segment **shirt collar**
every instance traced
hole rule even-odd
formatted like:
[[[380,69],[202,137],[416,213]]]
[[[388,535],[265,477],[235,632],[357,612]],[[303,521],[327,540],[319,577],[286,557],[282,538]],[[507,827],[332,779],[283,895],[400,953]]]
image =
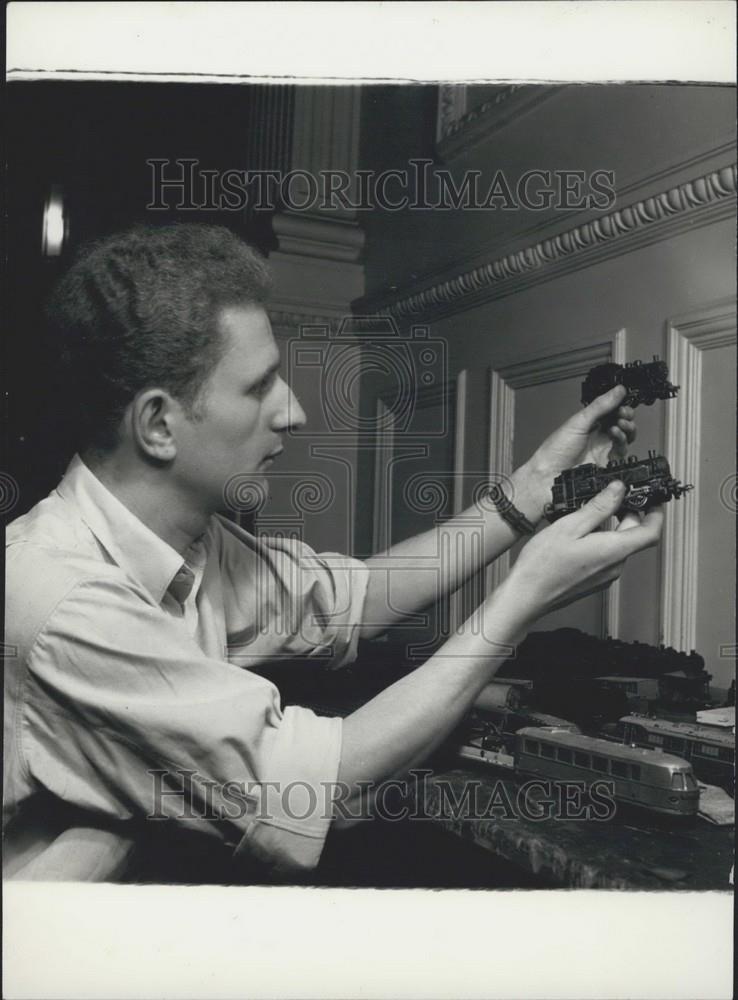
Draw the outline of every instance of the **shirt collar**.
[[[76,505],[83,520],[114,561],[132,577],[145,587],[157,603],[161,602],[172,580],[186,562],[181,555],[150,529],[107,489],[82,461],[78,454],[71,461],[57,490],[64,499]],[[192,550],[197,551],[200,547],[195,543]]]

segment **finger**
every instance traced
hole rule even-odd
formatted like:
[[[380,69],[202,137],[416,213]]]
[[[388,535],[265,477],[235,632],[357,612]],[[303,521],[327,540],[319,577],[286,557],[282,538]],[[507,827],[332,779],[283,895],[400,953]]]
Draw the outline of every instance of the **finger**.
[[[618,426],[612,425],[608,430],[608,435],[619,444],[627,444],[627,437],[625,431]]]
[[[637,428],[635,422],[621,418],[617,421],[617,426],[625,435],[628,441],[632,441],[635,439],[637,432]]]
[[[627,557],[639,551],[656,545],[660,538],[664,521],[664,511],[660,508],[655,508],[647,513],[639,525],[633,526],[630,530],[626,530],[622,535],[617,535],[620,544],[624,547],[623,556]]]
[[[598,528],[617,512],[621,505],[625,492],[625,487],[623,483],[615,480],[577,511],[562,519],[561,523],[577,537],[581,537],[588,534]]]
[[[629,406],[621,406],[618,411],[618,416],[627,420],[631,420],[634,418],[635,412],[633,408]]]
[[[617,410],[619,404],[626,395],[626,391],[623,385],[617,385],[607,392],[598,397],[572,417],[568,423],[575,430],[587,433],[593,429],[603,417]]]
[[[641,519],[638,513],[630,511],[624,515],[615,529],[617,532],[624,531],[640,526],[641,522]]]

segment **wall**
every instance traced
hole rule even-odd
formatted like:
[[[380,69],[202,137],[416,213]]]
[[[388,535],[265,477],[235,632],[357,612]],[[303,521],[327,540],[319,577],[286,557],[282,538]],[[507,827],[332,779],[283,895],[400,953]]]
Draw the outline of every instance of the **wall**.
[[[532,220],[529,213],[509,213],[503,223],[477,212],[396,214],[375,217],[367,251],[367,284],[375,290],[370,305],[393,314],[404,330],[420,322],[448,346],[448,384],[455,386],[463,373],[465,427],[455,465],[466,470],[502,470],[489,462],[496,429],[490,406],[499,404],[499,379],[508,396],[510,441],[496,444],[517,465],[546,433],[579,407],[579,387],[587,368],[610,355],[621,361],[667,356],[669,320],[734,298],[735,227],[733,222],[735,174],[725,167],[736,159],[730,139],[734,93],[728,88],[565,88],[530,112],[456,157],[455,171],[473,165],[490,173],[504,163],[513,171],[529,166],[614,166],[622,184],[614,238],[588,235],[565,244],[549,242],[597,218],[594,212]],[[690,567],[695,620],[686,626],[671,621],[663,601],[679,604],[666,580],[663,548],[630,559],[616,592],[540,622],[542,628],[568,624],[652,643],[690,638],[705,658],[718,686],[727,686],[732,675],[733,612],[734,508],[726,491],[734,481],[734,378],[730,342],[735,343],[735,320],[730,333],[722,332],[718,350],[705,352],[700,377],[687,391],[703,418],[688,431],[702,460],[688,469],[697,490],[678,503],[695,506],[695,559]],[[640,408],[637,454],[666,449],[668,402]],[[359,524],[358,549],[370,548],[372,526],[367,516]],[[360,481],[369,491],[373,472],[365,461]],[[394,264],[393,291],[383,277],[390,260]],[[424,272],[413,279],[409,267],[422,260]],[[667,569],[674,576],[684,565],[671,559]],[[676,478],[687,477],[669,453]],[[372,391],[366,391],[365,412],[372,412]],[[690,409],[683,388],[680,407]],[[676,502],[665,509],[671,522]],[[671,530],[671,546],[681,547]]]
[[[489,410],[488,371],[519,358],[554,355],[573,344],[594,342],[621,328],[626,330],[626,358],[648,360],[655,354],[666,357],[666,325],[668,318],[723,298],[733,289],[734,227],[726,221],[614,259],[463,314],[443,319],[432,326],[435,335],[449,340],[452,374],[465,368],[469,371],[467,418],[474,424],[484,422]],[[631,559],[622,577],[619,636],[653,643],[660,641],[660,554],[651,550]],[[710,391],[705,394],[706,426],[714,427],[715,409],[723,415],[715,428],[721,440],[730,439],[735,385],[726,374],[720,383],[709,379]],[[634,452],[640,455],[652,447],[664,452],[666,409],[669,402],[638,410],[639,438]],[[703,497],[704,510],[711,509],[721,524],[726,553],[734,546],[734,526],[730,511],[721,506],[712,486],[710,498]],[[551,426],[578,407],[579,380],[574,379],[568,400],[557,399],[555,409],[544,408],[543,421]],[[473,468],[485,468],[486,434],[467,434],[466,464]],[[718,468],[712,479],[720,484],[734,471],[734,450],[729,447],[719,455],[710,447],[706,457]],[[702,648],[730,643],[732,633],[703,637]],[[734,606],[730,595],[731,575],[722,578],[725,606]],[[677,478],[683,474],[676,468],[672,469]],[[690,503],[692,496],[679,502]]]
[[[456,145],[450,150],[428,142],[428,106],[432,98],[432,87],[388,87],[386,92],[369,90],[364,100],[365,114],[361,162],[376,170],[406,170],[411,181],[416,176],[409,162],[414,158],[434,158],[433,171],[448,170],[459,188],[468,172],[480,171],[478,189],[484,193],[499,170],[515,195],[515,186],[524,172],[535,169],[593,171],[603,169],[614,172],[617,208],[735,159],[735,89],[731,87],[644,85],[575,85],[556,88],[529,87],[534,96],[521,100],[516,91],[481,116],[457,122]],[[447,207],[441,210],[407,209],[366,213],[366,288],[373,302],[391,302],[446,276],[535,241],[545,234],[598,215],[591,211],[568,211],[554,203],[547,209],[532,212],[519,203],[511,210],[499,199],[490,210]],[[431,183],[425,200],[431,201],[434,189]]]

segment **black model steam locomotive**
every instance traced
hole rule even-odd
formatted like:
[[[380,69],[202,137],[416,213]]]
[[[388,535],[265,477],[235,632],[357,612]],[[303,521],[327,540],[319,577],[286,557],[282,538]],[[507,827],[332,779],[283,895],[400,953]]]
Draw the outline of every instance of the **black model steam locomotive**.
[[[680,387],[670,383],[667,364],[656,355],[651,363],[636,361],[622,365],[611,362],[600,365],[591,369],[582,385],[582,393],[581,398],[583,405],[587,405],[599,396],[620,384],[626,387],[627,393],[621,404],[633,407],[643,404],[651,406],[657,399],[667,400],[676,396]]]
[[[605,468],[589,463],[565,470],[554,481],[552,488],[552,502],[546,505],[544,512],[548,521],[552,522],[565,515],[577,510],[614,480],[622,481],[627,488],[619,513],[645,510],[681,496],[692,489],[692,485],[684,485],[672,477],[667,459],[650,450],[647,460],[638,460],[634,455],[621,462],[610,462]]]

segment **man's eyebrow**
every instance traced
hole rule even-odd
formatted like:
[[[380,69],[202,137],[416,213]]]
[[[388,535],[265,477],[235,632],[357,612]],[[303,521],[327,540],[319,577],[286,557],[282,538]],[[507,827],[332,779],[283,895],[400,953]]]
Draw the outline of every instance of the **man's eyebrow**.
[[[270,366],[251,382],[252,385],[257,385],[279,371],[281,367],[281,359],[276,359]]]

